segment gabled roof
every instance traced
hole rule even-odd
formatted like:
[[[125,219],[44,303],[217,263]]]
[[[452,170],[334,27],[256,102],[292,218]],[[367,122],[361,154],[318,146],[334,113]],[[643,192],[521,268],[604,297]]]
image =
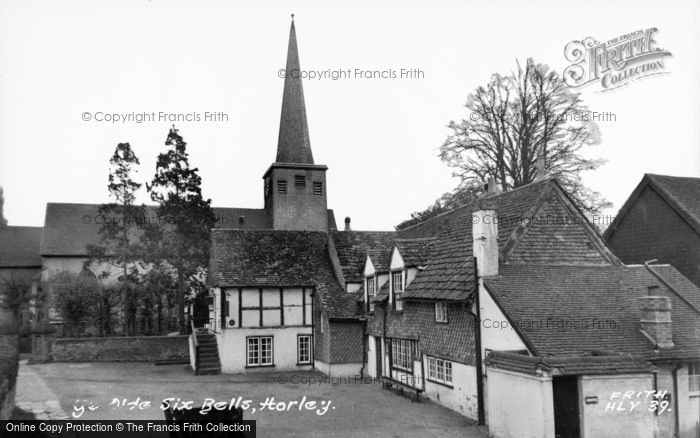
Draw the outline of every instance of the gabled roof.
[[[423,267],[404,292],[404,299],[467,300],[473,290],[472,213],[477,207],[476,203],[456,208],[402,230],[391,233],[335,232],[332,236],[339,254],[346,254],[341,258],[346,281],[361,281],[365,255],[369,254],[378,272],[388,270],[390,250],[396,245],[403,257],[406,265]],[[498,219],[498,239],[501,263],[509,262],[551,264],[591,264],[608,265],[621,263],[605,246],[598,232],[575,206],[554,179],[545,179],[489,198],[495,209]]]
[[[243,230],[219,229],[212,231],[212,241],[209,270],[207,282],[212,287],[314,287],[318,295],[320,303],[331,318],[353,318],[357,311],[358,305],[354,295],[344,291],[335,278],[328,253],[328,238],[326,233],[317,232],[269,230]]]
[[[403,259],[405,267],[413,267],[424,266],[429,261],[434,238],[416,238],[414,239],[395,239],[393,242],[398,251]]]
[[[476,208],[475,204],[469,204],[455,209],[400,231],[400,237],[435,237],[429,261],[425,270],[421,271],[407,288],[403,298],[453,300],[466,300],[474,289],[473,281],[472,232],[472,211]],[[538,210],[550,196],[565,196],[554,179],[546,179],[491,197],[498,217],[498,241],[502,259],[535,222],[528,220],[538,215]],[[551,260],[557,258],[556,248],[548,245],[541,248],[532,248],[531,252],[549,251]],[[577,236],[578,239],[595,239],[596,235]]]
[[[346,282],[362,282],[363,278],[363,271],[367,255],[369,254],[377,268],[388,264],[393,239],[397,236],[395,232],[350,231],[341,231],[333,230],[330,235],[334,242],[340,264],[341,269]]]
[[[646,188],[650,187],[664,199],[674,211],[675,211],[700,235],[700,178],[688,177],[681,177],[651,174],[645,174],[643,178],[622,207],[612,224],[607,228],[604,234],[606,239],[610,238],[626,215]]]
[[[501,266],[499,276],[487,277],[485,283],[495,301],[515,326],[533,355],[580,355],[598,351],[608,353],[642,354],[650,360],[689,358],[700,358],[700,310],[692,303],[700,294],[700,290],[672,267],[667,265],[653,267],[654,272],[662,277],[663,281],[643,266],[584,266],[515,264]],[[641,315],[638,298],[649,293],[649,286],[654,287],[654,295],[669,296],[672,307],[671,315],[674,347],[654,352],[654,346],[641,331],[640,323]]]
[[[39,252],[41,238],[43,227],[11,226],[0,226],[0,268],[41,268],[41,258]]]
[[[100,240],[99,232],[101,224],[104,220],[99,213],[100,204],[51,203],[47,203],[43,236],[41,240],[40,250],[41,256],[71,256],[84,257],[88,255],[87,246],[99,244]],[[272,229],[272,222],[267,211],[263,209],[235,208],[226,208],[212,207],[216,216],[215,228],[260,229]],[[166,223],[168,218],[159,218],[157,211],[158,206],[146,206],[145,217],[135,219],[155,223]],[[335,227],[334,213],[329,209],[329,227]]]

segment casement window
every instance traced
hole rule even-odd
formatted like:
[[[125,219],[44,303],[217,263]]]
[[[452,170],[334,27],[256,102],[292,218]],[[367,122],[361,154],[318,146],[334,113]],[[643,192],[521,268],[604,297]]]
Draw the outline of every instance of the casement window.
[[[689,392],[700,392],[700,362],[692,362],[688,364],[688,374]]]
[[[298,335],[297,340],[297,364],[310,364],[312,356],[311,352],[312,344],[312,339],[311,335]]]
[[[394,339],[391,341],[392,347],[392,367],[407,371],[412,371],[412,354],[411,341],[400,339]]]
[[[403,303],[401,299],[402,294],[404,289],[403,280],[403,271],[402,271],[392,273],[392,287],[394,298],[395,306],[394,306],[396,310],[403,310]]]
[[[248,367],[263,366],[269,366],[273,365],[273,345],[271,336],[266,336],[262,337],[248,337],[247,340],[246,362]]]
[[[369,305],[369,311],[374,311],[375,304],[372,298],[376,296],[376,280],[374,276],[365,278],[366,283],[367,297]]]
[[[295,187],[295,188],[300,189],[302,189],[306,187],[306,176],[304,175],[295,175],[294,179]]]
[[[435,305],[435,321],[439,323],[448,323],[447,303],[443,302],[436,302]]]
[[[452,362],[445,360],[428,356],[428,379],[432,381],[450,386],[452,386]]]
[[[323,182],[313,182],[313,194],[316,195],[320,196],[323,195]]]
[[[287,181],[285,180],[279,179],[281,180],[277,180],[277,192],[281,194],[286,194],[287,192]]]

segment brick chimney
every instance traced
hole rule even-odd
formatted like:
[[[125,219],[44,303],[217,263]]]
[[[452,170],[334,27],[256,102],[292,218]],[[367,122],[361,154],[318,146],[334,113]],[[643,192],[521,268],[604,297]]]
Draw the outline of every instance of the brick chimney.
[[[501,194],[501,190],[494,177],[489,177],[487,181],[486,187],[488,196]]]
[[[534,181],[540,181],[546,178],[547,177],[544,157],[539,157],[536,161],[536,170],[535,177]]]
[[[345,217],[344,223],[345,223],[344,231],[351,231],[351,218],[349,217]]]
[[[477,259],[477,265],[478,275],[483,276],[487,276],[498,275],[499,256],[497,219],[494,200],[486,198],[481,198],[475,204],[475,209],[472,213],[473,254]]]
[[[641,329],[659,348],[670,348],[674,346],[672,339],[671,304],[670,298],[663,296],[646,295],[639,297],[639,304],[641,312]]]

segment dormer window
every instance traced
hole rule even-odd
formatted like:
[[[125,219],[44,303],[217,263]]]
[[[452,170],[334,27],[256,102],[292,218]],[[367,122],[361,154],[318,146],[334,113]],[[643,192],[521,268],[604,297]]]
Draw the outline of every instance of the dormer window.
[[[277,192],[281,194],[286,194],[287,192],[287,181],[282,179],[278,180],[277,181]]]
[[[401,297],[404,290],[403,271],[392,272],[392,291],[394,296],[395,310],[403,310],[403,303]]]
[[[372,298],[376,296],[375,277],[366,277],[366,283],[367,299],[369,304],[368,308],[370,312],[374,311],[374,303]]]
[[[439,323],[448,323],[447,303],[445,302],[435,302],[435,321]]]

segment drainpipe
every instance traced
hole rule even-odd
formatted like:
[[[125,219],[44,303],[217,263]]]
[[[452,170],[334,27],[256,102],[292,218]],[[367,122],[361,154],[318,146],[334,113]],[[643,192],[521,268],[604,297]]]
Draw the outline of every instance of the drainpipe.
[[[381,377],[384,377],[384,372],[385,362],[386,358],[384,354],[384,350],[386,347],[386,321],[389,312],[382,305],[381,308],[383,317],[382,326],[382,337],[380,343],[379,353],[381,357],[381,368],[380,373]],[[377,303],[375,303],[375,310],[377,307]],[[391,372],[389,376],[391,378]],[[385,353],[389,353],[388,351]]]
[[[477,392],[478,425],[484,425],[485,423],[484,400],[482,360],[481,351],[481,337],[480,330],[481,324],[479,290],[479,279],[477,267],[477,260],[475,256],[473,259],[475,284],[475,305],[476,309],[475,314],[475,348],[476,352],[475,356],[476,364]]]

